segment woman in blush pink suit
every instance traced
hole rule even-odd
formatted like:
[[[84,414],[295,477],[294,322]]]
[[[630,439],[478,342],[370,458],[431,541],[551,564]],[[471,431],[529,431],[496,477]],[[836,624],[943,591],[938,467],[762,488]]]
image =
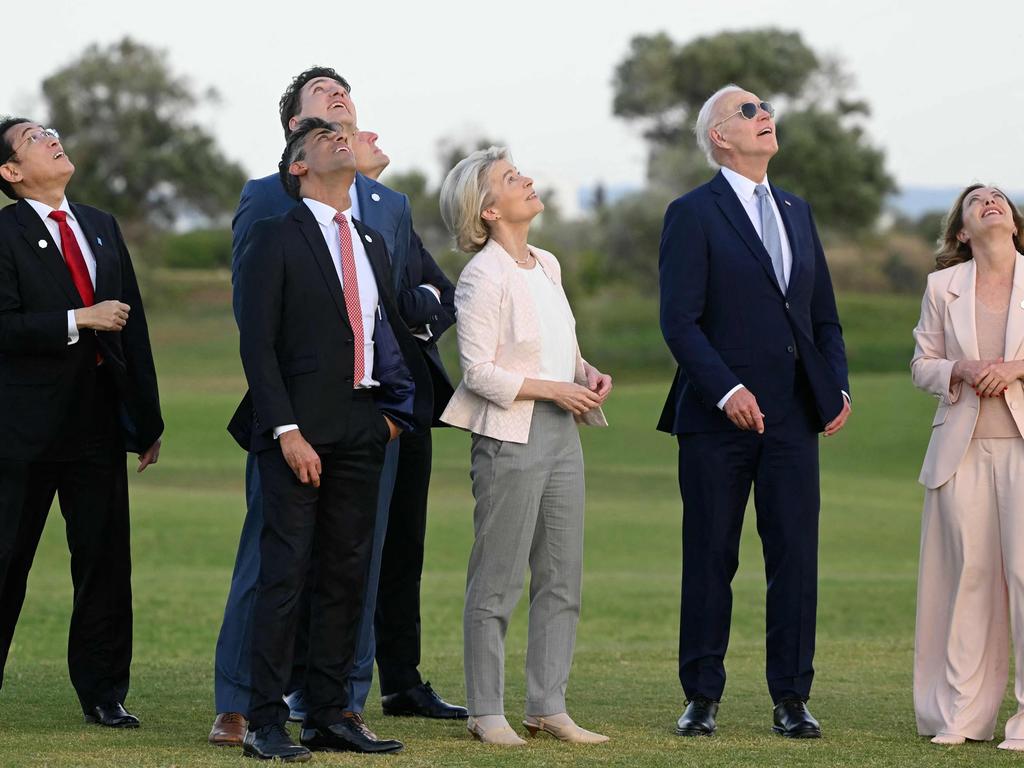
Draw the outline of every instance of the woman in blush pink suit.
[[[1024,219],[998,188],[976,184],[967,187],[949,212],[934,271],[929,277],[919,322],[914,331],[916,348],[911,367],[915,385],[939,399],[920,479],[926,489],[922,525],[914,665],[914,698],[918,732],[938,744],[961,744],[966,740],[992,740],[1009,672],[1010,636],[1015,652],[1017,713],[1007,721],[1002,749],[1024,750],[1024,431],[1024,259],[1021,243]]]

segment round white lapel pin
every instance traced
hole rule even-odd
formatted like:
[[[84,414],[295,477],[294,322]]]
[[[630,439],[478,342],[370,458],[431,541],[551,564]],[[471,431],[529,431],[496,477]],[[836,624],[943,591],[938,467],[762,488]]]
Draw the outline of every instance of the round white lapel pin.
[[[372,238],[368,235],[364,235],[365,240],[369,243],[371,243],[373,242]]]
[[[38,245],[39,247],[44,249],[48,247],[47,241],[42,239],[38,241]]]
[[[1022,300],[1020,304],[1021,308],[1024,309],[1024,300]]]
[[[372,193],[371,195],[371,199],[376,202],[379,202],[381,198],[379,194],[377,193]]]

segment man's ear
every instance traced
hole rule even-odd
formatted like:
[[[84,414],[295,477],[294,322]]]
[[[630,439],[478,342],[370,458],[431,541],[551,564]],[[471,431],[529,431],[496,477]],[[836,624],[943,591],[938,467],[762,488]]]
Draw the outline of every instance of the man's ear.
[[[0,165],[0,176],[7,182],[12,184],[22,181],[22,174],[19,167],[8,162]]]
[[[728,142],[722,133],[717,129],[711,129],[709,132],[709,136],[713,145],[722,148],[728,148]]]
[[[304,160],[297,160],[290,165],[288,171],[291,176],[301,177],[307,174],[308,170],[308,166]]]
[[[294,131],[298,125],[300,121],[299,116],[292,116],[288,122],[288,127],[290,132]]]

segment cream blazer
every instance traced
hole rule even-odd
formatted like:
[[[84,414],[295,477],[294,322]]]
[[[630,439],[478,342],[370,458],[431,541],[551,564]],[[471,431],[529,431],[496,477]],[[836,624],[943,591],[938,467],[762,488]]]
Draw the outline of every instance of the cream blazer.
[[[978,417],[979,399],[971,386],[964,387],[962,382],[950,385],[953,368],[957,360],[980,360],[975,321],[975,295],[976,263],[969,261],[930,274],[922,304],[921,316],[914,333],[916,347],[911,366],[913,381],[917,387],[936,396],[939,402],[932,424],[932,431],[919,480],[926,488],[935,489],[947,482],[957,470],[968,448]],[[1005,337],[1004,360],[1021,360],[1024,341],[1024,256],[1017,253]],[[1024,435],[1024,388],[1020,379],[1010,384],[1004,396],[1017,427]]]
[[[499,440],[520,443],[528,443],[534,404],[532,400],[515,401],[525,378],[537,378],[541,362],[541,330],[533,299],[522,271],[501,245],[491,238],[462,270],[456,287],[457,337],[463,378],[441,417],[444,423]],[[561,285],[560,268],[555,256],[531,245],[539,267],[556,286],[566,314],[575,332],[575,321]],[[578,422],[596,426],[608,426],[602,410],[598,407],[577,418]],[[586,385],[585,366],[576,342],[575,383]]]

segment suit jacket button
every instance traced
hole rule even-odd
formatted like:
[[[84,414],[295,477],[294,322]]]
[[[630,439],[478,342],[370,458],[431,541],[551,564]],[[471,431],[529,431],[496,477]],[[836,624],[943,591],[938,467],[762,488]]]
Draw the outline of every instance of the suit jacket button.
[[[786,347],[788,353],[793,353],[794,351],[794,346],[792,345],[788,345],[787,348]]]
[[[790,305],[788,301],[783,304],[788,311],[790,309]]]

